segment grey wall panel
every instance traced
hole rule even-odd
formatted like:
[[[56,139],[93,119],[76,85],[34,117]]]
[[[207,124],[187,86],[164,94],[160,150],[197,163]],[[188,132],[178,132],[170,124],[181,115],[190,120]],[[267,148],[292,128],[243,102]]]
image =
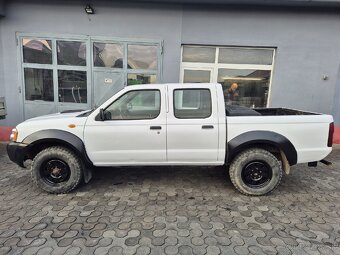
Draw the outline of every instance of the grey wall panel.
[[[283,106],[327,113],[331,113],[333,99],[340,56],[340,34],[335,32],[340,25],[340,16],[335,13],[309,13],[269,11],[258,11],[235,9],[222,9],[209,12],[201,10],[190,10],[186,8],[183,12],[182,42],[186,44],[238,45],[251,46],[268,46],[277,47],[271,93],[271,106]],[[326,74],[329,78],[326,82],[321,78]]]
[[[163,71],[163,82],[179,82],[180,52],[181,43],[190,44],[209,44],[216,45],[271,46],[277,48],[271,92],[271,106],[283,106],[327,113],[331,113],[333,106],[334,95],[337,82],[340,53],[340,34],[336,32],[340,26],[340,14],[329,12],[315,11],[303,12],[284,10],[256,10],[222,7],[218,9],[186,6],[182,7],[162,4],[132,3],[128,4],[108,2],[97,2],[93,4],[96,14],[89,16],[84,13],[84,5],[75,1],[64,2],[58,1],[50,1],[42,5],[37,1],[13,1],[6,2],[6,17],[0,19],[0,94],[4,93],[6,97],[9,115],[5,121],[0,121],[0,125],[15,125],[23,119],[20,112],[19,75],[17,59],[16,32],[50,34],[54,35],[63,34],[71,34],[114,37],[160,39],[164,40]],[[321,78],[326,75],[330,78],[325,81]]]
[[[0,0],[0,17],[5,15],[4,0]]]
[[[2,19],[0,16],[0,97],[4,97],[5,95],[5,91],[4,74],[4,65],[2,55],[3,50],[2,43],[3,40],[1,34],[2,36]],[[6,122],[4,120],[0,120],[0,126],[2,122]]]
[[[339,64],[339,69],[338,76],[336,82],[336,87],[334,95],[333,111],[332,112],[334,117],[334,121],[336,126],[340,126],[340,66]]]
[[[16,32],[37,33],[58,35],[59,34],[69,34],[103,36],[110,37],[159,39],[164,40],[165,49],[163,59],[163,82],[178,82],[180,59],[181,9],[162,5],[162,10],[154,5],[150,6],[145,4],[139,5],[133,4],[127,5],[123,4],[103,3],[93,4],[96,14],[89,16],[84,13],[84,3],[68,2],[60,4],[61,0],[42,5],[37,2],[19,2],[11,1],[6,7],[6,17],[1,20],[2,29],[0,35],[3,45],[3,49],[0,53],[1,58],[5,64],[4,67],[4,82],[6,86],[6,98],[10,99],[7,103],[9,115],[5,121],[0,122],[0,125],[14,125],[23,120],[21,114],[17,114],[21,96],[18,92],[19,80],[17,59]]]

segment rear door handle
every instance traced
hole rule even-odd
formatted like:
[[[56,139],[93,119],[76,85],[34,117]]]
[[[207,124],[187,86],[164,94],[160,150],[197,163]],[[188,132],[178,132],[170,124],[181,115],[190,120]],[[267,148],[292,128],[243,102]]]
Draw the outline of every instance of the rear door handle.
[[[161,126],[150,126],[150,130],[161,130],[162,129]]]
[[[204,125],[203,124],[202,129],[212,129],[215,127],[212,125]]]

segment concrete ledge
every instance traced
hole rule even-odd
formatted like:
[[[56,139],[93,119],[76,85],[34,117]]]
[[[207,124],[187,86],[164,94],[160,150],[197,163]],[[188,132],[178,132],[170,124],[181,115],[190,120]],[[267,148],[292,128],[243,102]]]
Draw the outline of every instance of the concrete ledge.
[[[13,128],[13,127],[4,126],[0,126],[0,141],[9,141],[10,135]]]
[[[338,144],[340,144],[340,126],[335,126],[333,139],[333,143]]]

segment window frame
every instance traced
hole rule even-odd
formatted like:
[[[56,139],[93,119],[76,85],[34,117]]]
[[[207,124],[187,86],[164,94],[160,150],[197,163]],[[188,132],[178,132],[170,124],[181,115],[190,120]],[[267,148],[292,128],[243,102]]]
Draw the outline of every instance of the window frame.
[[[107,106],[104,109],[103,107],[104,112],[113,104],[116,102],[125,95],[131,92],[142,91],[157,91],[159,94],[159,110],[157,116],[153,118],[141,119],[106,119],[103,121],[128,121],[132,120],[139,121],[152,120],[156,119],[160,116],[162,109],[162,94],[160,90],[158,89],[137,89],[133,90],[130,90],[125,93],[121,95],[112,102]],[[98,117],[99,113],[95,118],[97,120],[99,116]]]
[[[94,91],[95,87],[94,79],[96,71],[100,71],[105,72],[109,71],[115,73],[120,72],[123,76],[123,87],[127,86],[127,73],[156,75],[157,80],[156,83],[161,83],[163,78],[163,49],[164,41],[160,39],[112,37],[106,36],[95,36],[76,34],[75,35],[69,34],[39,33],[35,33],[17,32],[15,36],[17,48],[17,62],[19,86],[18,89],[20,96],[20,114],[22,120],[32,117],[32,109],[38,106],[47,106],[46,114],[53,112],[58,112],[70,109],[89,109],[95,106],[94,97]],[[116,43],[124,45],[124,57],[127,58],[127,44],[148,45],[153,45],[157,46],[157,70],[128,69],[120,71],[125,68],[118,68],[95,67],[93,63],[93,42],[104,43]],[[26,100],[25,91],[24,67],[28,68],[47,69],[53,69],[53,79],[54,101],[36,101]],[[58,91],[59,91],[58,80],[58,70],[63,70],[86,71],[87,79],[87,103],[59,102]],[[29,39],[52,40],[52,64],[23,63],[23,44],[21,40],[25,38]],[[57,41],[81,41],[86,43],[86,66],[57,65]]]
[[[58,36],[34,34],[21,34],[17,36],[20,61],[17,62],[20,64],[22,89],[19,91],[22,91],[23,104],[41,104],[42,102],[46,104],[53,104],[56,109],[61,108],[65,106],[75,106],[79,105],[80,108],[87,107],[91,105],[91,92],[90,77],[91,72],[89,64],[90,58],[88,48],[88,38],[85,36],[64,36],[62,35]],[[24,70],[25,68],[44,69],[53,70],[53,78],[52,76],[53,84],[54,100],[52,101],[31,100],[27,100],[25,90],[26,86],[25,81]],[[87,90],[86,103],[82,103],[64,102],[59,101],[59,88],[58,71],[82,71],[86,72],[86,88]],[[23,60],[23,39],[27,39],[51,40],[52,46],[52,64],[25,63]],[[76,41],[85,43],[86,47],[86,66],[66,65],[62,65],[58,64],[57,41],[64,41],[71,42]]]
[[[259,46],[232,46],[210,45],[186,44],[181,44],[181,53],[180,76],[180,82],[184,84],[184,70],[204,70],[211,69],[211,83],[218,83],[218,69],[222,68],[229,69],[238,69],[243,70],[241,69],[258,70],[267,70],[271,72],[270,76],[270,80],[268,86],[268,99],[267,97],[266,107],[270,107],[271,103],[272,86],[276,55],[277,51],[277,47],[271,47],[267,46],[263,47]],[[271,50],[273,53],[272,65],[248,64],[228,64],[218,63],[219,55],[219,50],[222,48],[247,49],[264,49]],[[215,54],[215,63],[191,62],[183,62],[183,49],[185,46],[196,47],[209,47],[216,48]]]
[[[91,62],[90,67],[91,65],[92,72],[98,71],[115,72],[122,73],[124,76],[124,86],[128,86],[128,74],[156,75],[156,83],[161,83],[162,79],[163,49],[163,41],[159,40],[137,39],[109,38],[97,36],[90,37]],[[119,44],[123,46],[123,67],[121,68],[102,67],[94,66],[93,55],[93,43],[106,43]],[[157,55],[157,69],[132,69],[128,68],[128,45],[134,45],[155,46],[158,48]],[[93,79],[92,82],[93,85]]]
[[[208,88],[193,88],[187,87],[189,88],[177,88],[173,90],[173,110],[173,114],[176,119],[207,119],[211,117],[212,115],[213,110],[212,107],[213,107],[212,100],[212,94],[210,89]],[[175,92],[178,91],[183,91],[186,90],[207,90],[209,92],[210,104],[210,114],[208,116],[204,117],[187,117],[189,118],[183,117],[177,117],[176,114],[175,100],[176,100]]]

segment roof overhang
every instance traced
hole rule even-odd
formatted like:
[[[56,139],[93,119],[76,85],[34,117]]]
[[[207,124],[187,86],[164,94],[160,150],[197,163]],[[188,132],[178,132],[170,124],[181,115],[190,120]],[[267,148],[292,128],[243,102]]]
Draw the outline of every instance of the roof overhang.
[[[312,7],[340,7],[340,0],[126,0],[123,2],[138,2],[161,3],[172,3],[193,5],[193,4],[216,5],[235,5],[240,6],[244,5],[253,6],[289,6]]]
[[[6,16],[5,15],[4,4],[4,0],[0,0],[0,17]]]

